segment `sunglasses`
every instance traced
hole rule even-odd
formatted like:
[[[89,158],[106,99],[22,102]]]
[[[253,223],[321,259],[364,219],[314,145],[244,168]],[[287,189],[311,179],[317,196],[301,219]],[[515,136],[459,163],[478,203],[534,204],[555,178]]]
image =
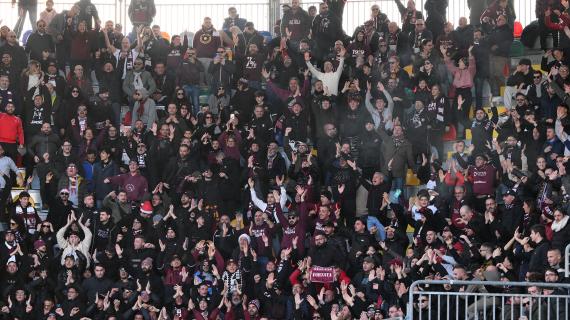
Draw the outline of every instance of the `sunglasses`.
[[[63,192],[61,192],[60,195],[69,195],[69,193]]]

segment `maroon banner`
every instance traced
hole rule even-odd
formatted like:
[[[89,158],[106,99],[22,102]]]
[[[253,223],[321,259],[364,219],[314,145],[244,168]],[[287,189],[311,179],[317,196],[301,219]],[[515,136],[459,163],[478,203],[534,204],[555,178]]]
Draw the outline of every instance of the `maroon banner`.
[[[327,267],[313,266],[310,271],[310,281],[312,282],[323,283],[330,283],[334,282],[334,268],[332,267]]]

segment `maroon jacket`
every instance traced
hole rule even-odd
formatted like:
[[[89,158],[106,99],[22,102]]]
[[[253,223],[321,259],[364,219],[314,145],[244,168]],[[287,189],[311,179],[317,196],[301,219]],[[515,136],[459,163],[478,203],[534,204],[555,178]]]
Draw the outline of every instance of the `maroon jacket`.
[[[217,48],[221,46],[222,44],[220,36],[217,31],[210,29],[204,30],[203,28],[197,31],[193,39],[193,46],[196,50],[197,56],[199,58],[214,58],[217,51]]]

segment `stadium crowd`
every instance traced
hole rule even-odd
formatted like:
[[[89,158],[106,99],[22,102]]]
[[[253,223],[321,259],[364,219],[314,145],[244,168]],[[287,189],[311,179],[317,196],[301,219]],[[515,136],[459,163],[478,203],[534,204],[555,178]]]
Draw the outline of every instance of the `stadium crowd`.
[[[444,313],[456,303],[430,307],[425,295],[406,310],[410,286],[415,280],[437,279],[553,282],[553,288],[532,288],[532,294],[569,294],[554,284],[568,281],[563,272],[563,251],[570,242],[570,153],[569,0],[535,0],[543,56],[539,71],[524,57],[512,68],[510,55],[516,13],[510,0],[470,0],[470,17],[460,17],[457,27],[445,17],[449,0],[426,0],[424,13],[413,2],[396,0],[402,23],[391,21],[382,11],[382,0],[370,8],[370,18],[348,36],[342,28],[342,14],[347,0],[327,0],[305,11],[296,0],[285,6],[271,38],[264,37],[232,6],[220,30],[207,17],[192,37],[186,34],[165,38],[153,19],[157,13],[153,0],[132,0],[128,9],[133,31],[111,21],[102,22],[93,3],[83,0],[58,13],[49,0],[37,20],[37,0],[17,0],[20,17],[14,29],[0,27],[0,220],[6,224],[0,249],[0,319],[385,319],[418,315],[457,319]],[[548,310],[512,297],[500,312],[535,318]],[[514,287],[446,286],[419,289],[444,291],[519,292]],[[19,40],[27,13],[35,29],[22,46]],[[470,311],[484,313],[494,310],[469,306]],[[33,185],[39,186],[39,198],[30,196]],[[554,38],[554,48],[548,48],[548,34]],[[483,89],[489,83],[491,97]]]

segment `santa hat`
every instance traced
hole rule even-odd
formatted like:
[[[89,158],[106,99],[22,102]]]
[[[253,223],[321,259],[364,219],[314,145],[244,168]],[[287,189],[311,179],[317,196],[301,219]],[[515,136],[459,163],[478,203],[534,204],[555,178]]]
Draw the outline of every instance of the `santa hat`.
[[[148,200],[142,203],[140,207],[140,212],[143,214],[151,214],[153,211],[152,205],[150,201]]]

